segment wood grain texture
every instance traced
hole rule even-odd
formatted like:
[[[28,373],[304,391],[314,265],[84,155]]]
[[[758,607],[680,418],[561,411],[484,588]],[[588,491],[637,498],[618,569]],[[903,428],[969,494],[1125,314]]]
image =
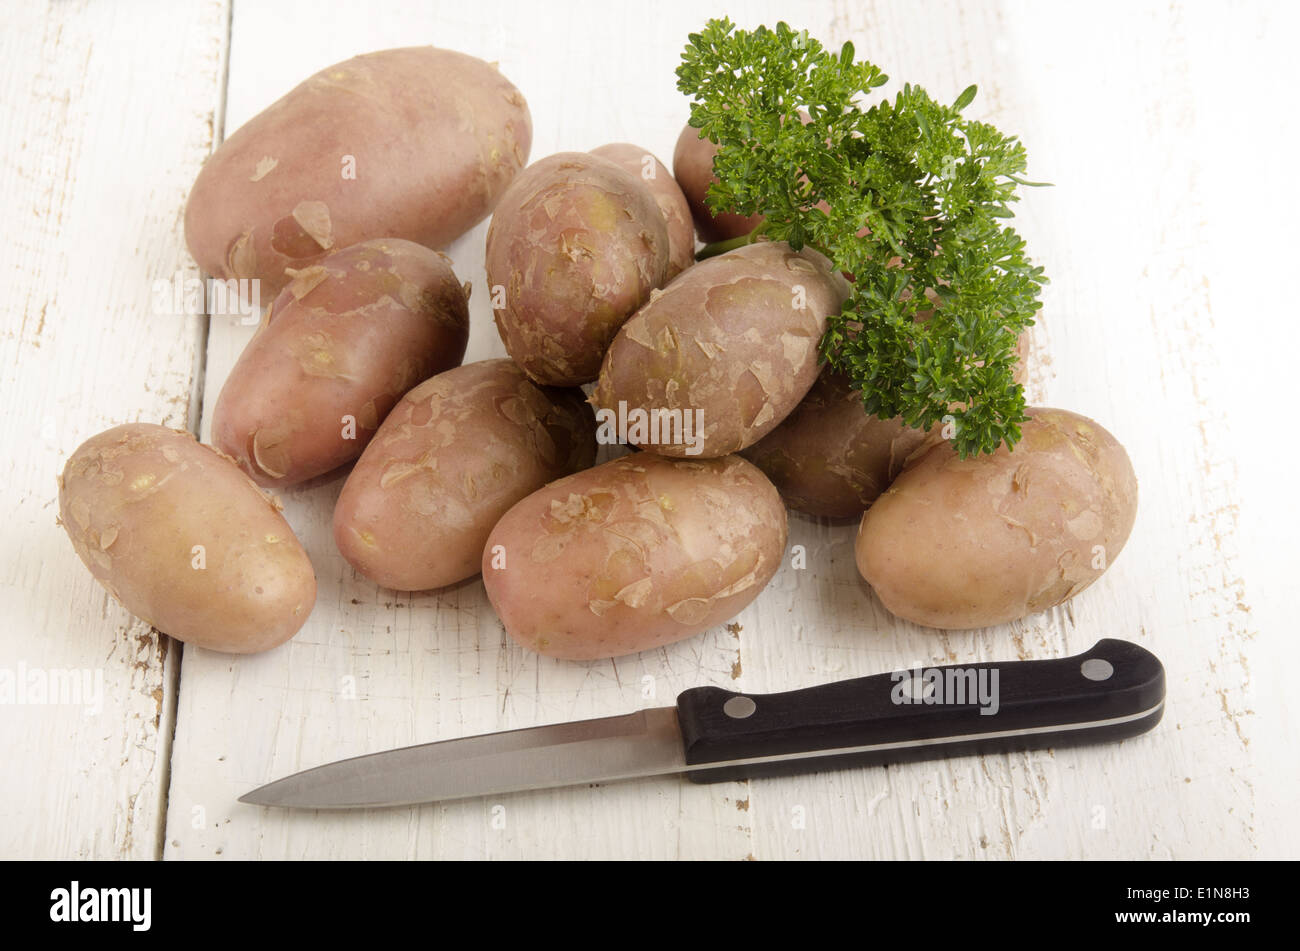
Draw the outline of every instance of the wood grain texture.
[[[223,3],[171,5],[154,10],[147,25],[113,4],[66,3],[5,5],[0,33],[0,77],[6,106],[0,116],[0,220],[5,221],[0,288],[5,310],[0,338],[0,439],[7,448],[0,469],[5,489],[0,507],[0,671],[27,683],[0,712],[0,857],[153,858],[159,853],[177,661],[166,639],[115,604],[79,562],[56,520],[56,477],[69,453],[88,436],[120,422],[146,420],[184,428],[198,412],[192,397],[202,354],[204,318],[154,310],[151,282],[170,278],[187,264],[179,212],[189,186],[211,144],[211,120],[223,81],[226,15]],[[85,674],[89,690],[43,701],[30,689],[65,673]]]
[[[1033,177],[1055,186],[1027,193],[1016,223],[1052,279],[1034,338],[1030,401],[1090,414],[1127,445],[1142,487],[1140,514],[1127,548],[1102,580],[1062,608],[990,631],[937,634],[891,618],[855,573],[852,526],[791,517],[791,545],[804,546],[807,568],[787,566],[735,622],[678,645],[613,662],[566,664],[525,653],[508,641],[475,580],[440,592],[396,595],[356,576],[334,549],[328,525],[339,479],[285,493],[286,514],[315,561],[321,591],[313,618],[290,644],[254,658],[184,650],[169,778],[161,760],[175,647],[165,661],[153,635],[106,602],[53,524],[53,475],[70,449],[91,432],[127,418],[186,422],[199,325],[148,316],[147,279],[180,268],[179,214],[220,105],[226,14],[221,4],[172,7],[149,28],[170,41],[129,57],[143,39],[108,6],[57,5],[3,31],[1,69],[20,106],[5,114],[0,194],[8,222],[0,383],[12,407],[1,422],[11,451],[0,572],[10,625],[0,634],[0,664],[106,668],[106,702],[99,718],[58,706],[1,708],[0,755],[25,767],[0,777],[0,855],[163,855],[168,858],[992,858],[1295,857],[1300,845],[1290,794],[1300,780],[1300,710],[1287,681],[1300,660],[1300,641],[1287,636],[1297,522],[1290,486],[1289,364],[1298,339],[1283,280],[1299,248],[1284,214],[1300,131],[1285,98],[1300,12],[1284,4],[877,0],[759,1],[724,5],[741,26],[785,19],[834,45],[846,39],[891,75],[952,99],[972,81],[981,91],[970,111],[1025,139]],[[1168,669],[1169,711],[1154,733],[1116,745],[697,787],[672,779],[350,814],[285,813],[235,804],[245,790],[303,767],[387,747],[669,704],[681,689],[706,684],[763,693],[920,664],[1057,656],[1084,650],[1102,636],[1134,639],[1159,655]],[[671,75],[686,34],[715,11],[685,3],[368,3],[364,10],[303,2],[234,4],[224,125],[229,132],[315,70],[365,50],[430,42],[495,60],[528,98],[535,126],[533,155],[633,141],[668,159],[687,110]],[[504,355],[487,307],[482,224],[450,248],[459,276],[474,283],[469,360]],[[219,317],[208,328],[203,406],[209,407],[252,329]]]

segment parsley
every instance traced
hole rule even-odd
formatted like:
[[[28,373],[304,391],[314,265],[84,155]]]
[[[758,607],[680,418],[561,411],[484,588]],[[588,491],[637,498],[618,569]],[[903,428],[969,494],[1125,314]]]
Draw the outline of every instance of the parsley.
[[[821,340],[822,357],[861,387],[865,410],[886,417],[901,416],[911,427],[928,428],[951,413],[956,420],[954,446],[963,457],[1018,442],[1025,407],[1023,390],[1013,379],[1016,338],[1033,320],[1045,275],[1026,258],[1024,240],[1006,224],[1018,185],[1035,185],[1021,178],[1027,164],[1024,145],[987,124],[962,118],[961,112],[975,98],[976,86],[968,87],[951,106],[940,105],[919,87],[906,84],[896,96],[863,108],[860,99],[889,80],[874,64],[855,60],[851,42],[836,54],[784,23],[747,33],[722,17],[690,37],[677,72],[679,89],[694,99],[689,123],[719,147],[707,201],[713,210],[765,215],[765,222],[751,235],[705,248],[701,257],[757,240],[759,236],[821,251],[841,270],[854,276],[854,291]]]

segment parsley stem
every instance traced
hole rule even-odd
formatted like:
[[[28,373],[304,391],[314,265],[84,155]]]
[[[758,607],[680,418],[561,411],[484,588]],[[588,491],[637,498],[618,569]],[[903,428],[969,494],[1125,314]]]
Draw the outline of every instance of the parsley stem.
[[[696,255],[696,262],[731,251],[755,242],[768,230],[768,222],[762,222],[750,233],[733,238],[711,243],[702,248]],[[806,242],[802,245],[818,252],[830,260],[834,260],[830,252],[811,242]]]
[[[696,254],[696,262],[754,243],[767,229],[767,222],[762,222],[747,234],[733,238],[708,244]]]

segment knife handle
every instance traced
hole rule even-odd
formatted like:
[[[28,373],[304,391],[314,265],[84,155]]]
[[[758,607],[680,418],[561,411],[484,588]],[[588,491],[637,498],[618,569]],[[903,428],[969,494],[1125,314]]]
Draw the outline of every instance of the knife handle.
[[[1154,654],[1131,642],[1105,638],[1085,653],[1063,659],[953,665],[881,674],[777,694],[745,695],[714,687],[693,688],[678,695],[677,708],[687,763],[689,779],[702,783],[964,755],[1016,751],[1118,740],[1150,730],[1161,718],[1165,693],[1164,669]]]

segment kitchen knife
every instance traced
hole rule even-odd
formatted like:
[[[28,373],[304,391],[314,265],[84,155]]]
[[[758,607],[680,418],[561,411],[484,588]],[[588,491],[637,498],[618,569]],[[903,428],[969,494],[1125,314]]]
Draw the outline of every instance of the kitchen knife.
[[[1162,717],[1165,694],[1163,666],[1153,654],[1131,642],[1104,638],[1086,653],[1064,659],[954,665],[881,674],[777,694],[747,695],[709,686],[680,693],[675,707],[648,709],[625,715],[542,726],[430,743],[347,759],[300,772],[251,791],[239,801],[258,805],[318,809],[398,806],[572,785],[601,783],[677,773],[701,783],[935,758],[1067,746],[1123,739],[1152,729]]]

